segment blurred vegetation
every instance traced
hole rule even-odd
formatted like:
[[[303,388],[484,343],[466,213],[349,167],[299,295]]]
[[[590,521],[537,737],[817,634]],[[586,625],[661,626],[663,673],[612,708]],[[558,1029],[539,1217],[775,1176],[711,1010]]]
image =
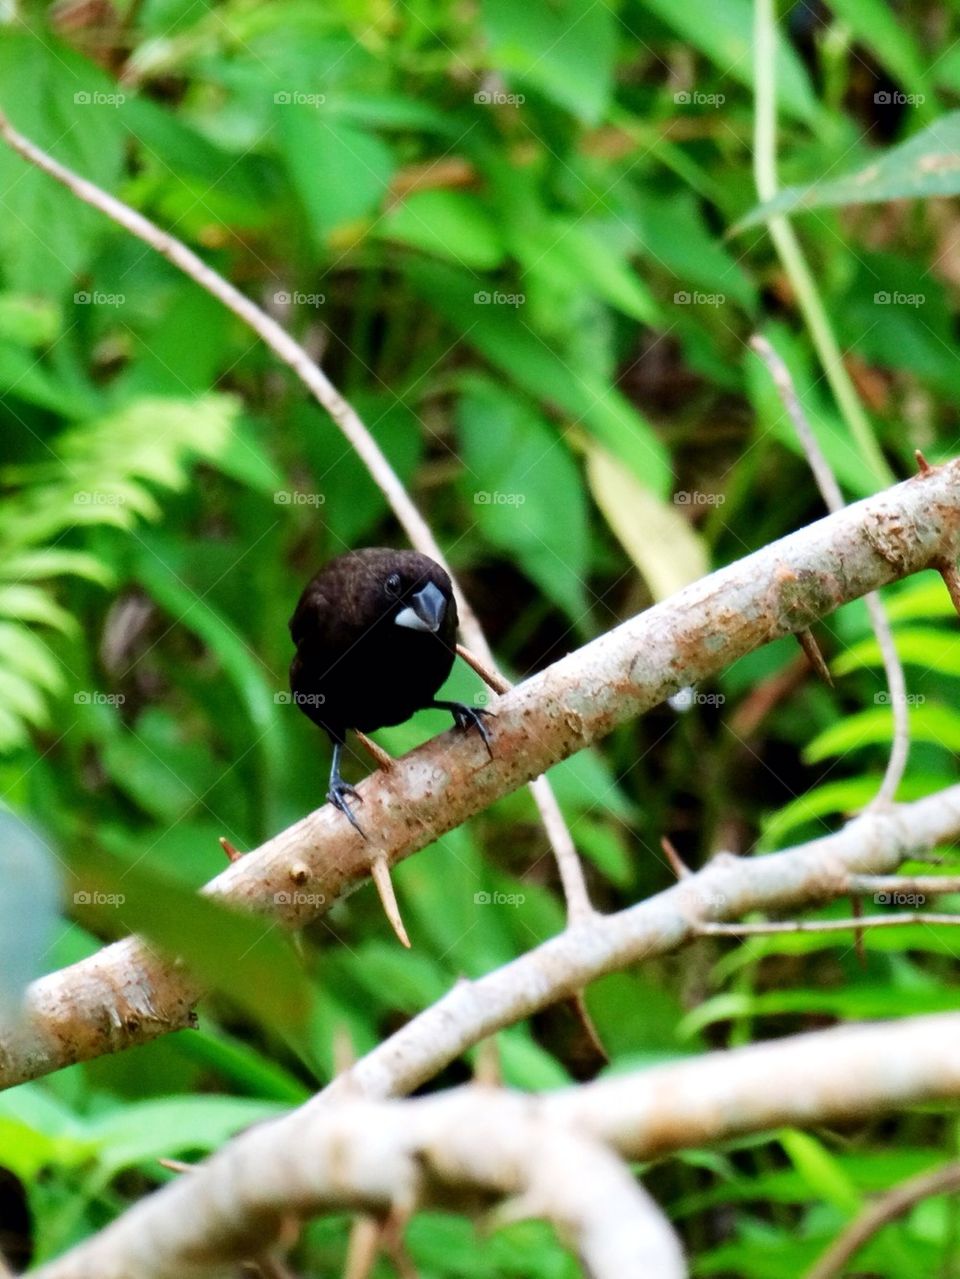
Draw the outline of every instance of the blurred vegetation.
[[[752,10],[748,0],[522,0],[454,4],[64,0],[5,7],[0,37],[0,105],[33,141],[174,232],[300,338],[361,412],[436,530],[508,671],[520,679],[688,581],[820,516],[821,503],[766,373],[744,343],[763,331],[790,364],[817,432],[852,500],[877,483],[824,379],[791,273],[784,271],[761,219],[729,233],[754,210]],[[344,547],[401,542],[383,499],[334,426],[249,331],[168,264],[0,147],[0,486],[0,795],[74,872],[42,969],[52,971],[136,927],[183,941],[222,993],[201,1008],[201,1027],[0,1096],[0,1219],[21,1259],[50,1257],[165,1178],[157,1156],[195,1157],[330,1079],[335,1033],[345,1030],[361,1054],[465,975],[480,975],[557,931],[563,915],[553,863],[525,790],[411,859],[395,875],[413,952],[396,945],[369,885],[313,929],[297,966],[265,945],[230,997],[229,948],[209,915],[177,932],[178,905],[223,867],[219,835],[246,850],[322,802],[328,757],[324,738],[286,700],[287,620],[306,577]],[[912,473],[915,447],[935,462],[957,453],[960,370],[955,353],[960,217],[955,165],[926,162],[959,144],[960,50],[956,4],[838,0],[781,7],[777,65],[780,179],[815,285],[876,442],[898,478]],[[682,714],[663,706],[555,771],[554,780],[601,909],[613,911],[670,883],[658,841],[668,833],[692,866],[722,847],[761,852],[831,830],[877,790],[892,730],[879,657],[859,604],[817,627],[837,688],[816,684],[793,643],[777,643],[736,664]],[[587,1000],[615,1069],[863,1016],[894,1016],[956,1006],[956,940],[927,927],[870,934],[863,966],[843,934],[704,944],[596,983]],[[797,1276],[870,1194],[956,1153],[956,1118],[930,1109],[837,1132],[786,1133],[664,1161],[648,1182],[681,1229],[699,1275]],[[958,780],[960,658],[954,618],[940,580],[927,574],[888,591],[911,694],[914,743],[902,799]],[[577,1269],[543,1226],[511,1226],[477,1248],[470,1221],[423,1213],[410,1226],[410,1252],[423,1277],[568,1276]],[[593,1076],[601,1066],[566,1008],[499,1036],[506,1081],[530,1089]],[[886,1229],[860,1258],[866,1274],[960,1274],[955,1217],[941,1198]],[[345,1220],[312,1226],[297,1257],[303,1275],[335,1274],[344,1256]],[[428,712],[377,738],[400,753],[447,724]],[[460,670],[449,694],[472,700],[478,682]],[[520,905],[478,904],[492,890],[523,896]],[[22,953],[43,949],[38,923]]]

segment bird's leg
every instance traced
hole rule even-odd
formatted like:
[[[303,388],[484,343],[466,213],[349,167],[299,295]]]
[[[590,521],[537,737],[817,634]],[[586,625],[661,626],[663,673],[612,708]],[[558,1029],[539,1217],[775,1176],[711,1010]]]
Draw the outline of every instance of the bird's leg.
[[[347,796],[352,797],[362,802],[362,798],[353,786],[343,780],[340,773],[340,764],[344,744],[342,740],[333,740],[333,755],[330,774],[329,788],[327,794],[327,800],[344,815],[363,838],[367,838],[352,811],[347,801]]]
[[[433,708],[444,709],[451,712],[458,728],[465,730],[471,727],[475,727],[482,739],[491,759],[493,755],[489,732],[482,717],[493,714],[484,708],[476,708],[460,702],[445,700],[433,700],[428,705]]]

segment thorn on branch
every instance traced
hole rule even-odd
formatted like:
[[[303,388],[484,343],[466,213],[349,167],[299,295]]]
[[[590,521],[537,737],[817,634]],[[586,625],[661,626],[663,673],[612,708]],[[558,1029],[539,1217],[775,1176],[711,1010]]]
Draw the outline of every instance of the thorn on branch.
[[[833,687],[833,680],[821,649],[812,631],[808,628],[797,632],[796,636],[804,653],[815,672],[828,687]]]
[[[387,918],[401,944],[409,949],[411,944],[400,914],[399,908],[390,876],[389,866],[385,854],[380,854],[371,861],[371,875]]]
[[[377,767],[384,771],[389,772],[394,768],[394,758],[371,738],[359,730],[355,730],[355,734],[360,744],[373,759]]]
[[[930,464],[920,449],[914,449],[914,455],[920,475],[929,473],[932,469]]]
[[[960,616],[960,574],[955,563],[951,560],[935,560],[933,566],[940,574],[945,584],[956,611]]]
[[[511,687],[510,683],[497,672],[486,666],[479,658],[463,645],[459,643],[455,646],[457,654],[471,667],[481,680],[499,694],[503,694],[509,691]]]
[[[228,859],[232,863],[239,861],[243,856],[227,838],[220,836],[219,841],[220,845]]]
[[[500,1087],[503,1082],[499,1046],[495,1035],[483,1040],[478,1044],[473,1073],[473,1083],[481,1087]]]
[[[667,836],[661,836],[661,847],[677,879],[681,880],[689,876],[693,873],[684,863],[674,845]]]

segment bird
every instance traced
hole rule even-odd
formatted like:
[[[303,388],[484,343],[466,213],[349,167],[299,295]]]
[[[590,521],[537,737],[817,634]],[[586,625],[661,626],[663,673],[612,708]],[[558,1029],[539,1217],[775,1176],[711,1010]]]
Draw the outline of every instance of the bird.
[[[451,671],[455,659],[458,613],[451,580],[444,568],[430,557],[415,551],[376,547],[348,551],[327,562],[305,586],[288,625],[296,651],[290,666],[291,698],[309,719],[328,733],[333,749],[327,799],[367,838],[348,801],[363,798],[341,777],[340,766],[347,730],[367,732],[404,722],[420,709],[437,708],[450,711],[459,729],[476,728],[491,758],[493,754],[484,709],[434,697]]]

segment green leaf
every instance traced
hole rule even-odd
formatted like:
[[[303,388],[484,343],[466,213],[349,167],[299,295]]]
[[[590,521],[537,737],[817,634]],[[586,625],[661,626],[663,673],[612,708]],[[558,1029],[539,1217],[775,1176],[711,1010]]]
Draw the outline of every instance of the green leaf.
[[[240,1130],[284,1113],[285,1107],[269,1101],[211,1095],[153,1099],[131,1104],[85,1122],[83,1128],[85,1139],[95,1144],[98,1152],[97,1161],[102,1175],[109,1178],[126,1168],[141,1164],[153,1164],[156,1160],[190,1153],[205,1154],[217,1149]]]
[[[8,1023],[17,1019],[23,992],[28,984],[43,972],[54,930],[59,921],[60,882],[54,856],[40,837],[9,811],[0,808],[0,1015]],[[0,699],[4,692],[0,684]]]
[[[501,235],[494,221],[475,198],[458,192],[444,191],[425,191],[412,194],[396,206],[377,223],[374,234],[378,238],[407,245],[479,270],[493,269],[503,261],[505,251]]]
[[[753,7],[749,0],[725,0],[722,5],[709,0],[686,0],[681,5],[669,0],[642,0],[643,7],[653,13],[669,28],[677,32],[684,41],[713,61],[722,76],[728,76],[749,88],[753,88]],[[788,114],[808,122],[815,119],[819,110],[807,73],[792,47],[778,31],[775,74],[779,105]]]
[[[592,370],[577,368],[528,325],[522,313],[522,294],[501,294],[486,288],[477,290],[475,280],[436,263],[407,263],[407,272],[414,285],[488,360],[543,403],[571,415],[633,469],[655,492],[664,493],[672,480],[665,447],[627,399]],[[498,295],[518,299],[515,304],[499,303]]]
[[[592,494],[611,528],[643,576],[655,600],[663,599],[703,576],[710,570],[706,548],[688,520],[683,517],[676,506],[668,505],[649,490],[617,459],[597,445],[587,444],[587,472]]]
[[[844,1212],[853,1215],[863,1206],[861,1197],[849,1176],[844,1172],[840,1163],[817,1138],[810,1134],[793,1129],[787,1129],[780,1132],[780,1143],[791,1162],[807,1183],[811,1191],[817,1198],[826,1199]]]
[[[537,273],[553,288],[563,283],[571,293],[591,292],[636,321],[652,326],[663,323],[658,306],[643,279],[628,262],[626,250],[618,251],[611,236],[582,222],[556,218],[545,219],[535,232],[525,235],[514,231],[511,237],[511,246],[524,267],[524,276]]]
[[[878,154],[878,158],[865,167],[840,177],[784,188],[776,197],[754,209],[734,227],[732,233],[737,233],[764,222],[772,217],[812,209],[911,198],[927,198],[960,194],[960,110],[943,115],[921,132],[899,145]]]
[[[457,416],[461,457],[466,471],[462,483],[471,500],[470,514],[493,545],[517,559],[524,570],[552,600],[558,603],[576,624],[587,610],[583,585],[587,570],[588,532],[582,480],[563,440],[531,408],[485,379],[473,378],[460,402]]]
[[[305,210],[317,244],[325,246],[332,231],[344,225],[372,215],[386,191],[394,166],[391,150],[381,139],[328,116],[321,108],[288,103],[277,107],[279,136],[291,179]]]
[[[197,979],[220,992],[266,1024],[297,1031],[306,1025],[313,998],[311,988],[290,943],[274,918],[232,911],[213,898],[199,894],[141,864],[126,864],[102,850],[83,844],[72,853],[73,900],[77,905],[107,911],[116,928],[142,934],[171,956],[180,957]]]
[[[954,632],[933,627],[912,626],[895,628],[894,641],[900,660],[904,663],[921,667],[926,671],[935,671],[943,675],[960,677],[960,645]],[[835,659],[832,665],[837,675],[847,674],[858,669],[883,667],[883,658],[877,642],[873,637],[867,637],[849,647]],[[956,616],[951,605],[949,615]]]
[[[61,334],[62,318],[59,307],[46,299],[15,293],[0,293],[0,339],[28,347],[47,346]]]
[[[35,25],[29,30],[13,30],[6,23],[0,43],[0,105],[19,129],[65,164],[109,192],[115,189],[120,174],[125,131],[122,116],[122,91],[97,66]],[[4,233],[0,243],[0,256],[6,285],[14,291],[48,297],[58,295],[86,268],[97,244],[110,234],[109,222],[43,173],[4,146],[0,151],[0,188],[3,192]]]
[[[481,17],[490,44],[490,61],[510,78],[536,89],[586,123],[595,125],[603,118],[612,92],[617,29],[617,19],[607,0],[527,0],[520,4],[507,0],[484,0]],[[495,109],[495,102],[481,102],[482,109]]]
[[[899,20],[894,10],[882,0],[830,0],[830,8],[850,29],[858,41],[871,51],[898,81],[903,89],[914,94],[926,95],[930,92],[926,67],[927,60],[921,55],[908,23]],[[886,105],[881,99],[878,103],[876,93],[874,99],[878,106]]]
[[[841,756],[870,745],[889,744],[892,738],[892,710],[888,703],[849,716],[830,726],[811,740],[802,753],[806,762],[815,763],[834,756]],[[920,741],[943,747],[947,751],[960,754],[960,713],[947,706],[924,702],[908,706],[911,741]]]

